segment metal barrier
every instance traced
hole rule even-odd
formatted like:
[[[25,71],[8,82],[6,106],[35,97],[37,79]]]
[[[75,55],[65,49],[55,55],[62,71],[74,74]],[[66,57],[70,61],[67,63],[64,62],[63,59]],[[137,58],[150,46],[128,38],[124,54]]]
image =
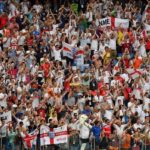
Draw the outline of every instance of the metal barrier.
[[[140,142],[136,143],[134,143],[134,142],[130,144],[130,148],[127,150],[150,150],[150,144],[146,144],[145,141],[146,140],[140,140]],[[109,140],[108,147],[107,146],[106,150],[125,150],[126,149],[122,147],[123,142],[121,138],[120,138],[117,145],[113,144],[115,145],[112,144],[114,141]],[[92,139],[90,144],[91,144],[90,150],[98,150],[97,146],[96,148],[96,142],[94,137],[93,139]],[[106,149],[104,149],[100,147],[100,150],[104,150]]]
[[[69,142],[68,144],[68,148],[66,148],[62,145],[54,145],[40,146],[42,147],[35,145],[31,147],[33,148],[29,149],[25,149],[23,143],[21,142],[17,144],[14,143],[12,144],[15,144],[15,148],[13,149],[12,148],[11,146],[11,150],[47,150],[51,149],[49,150],[73,150],[69,148],[73,145],[69,145]],[[129,150],[150,150],[150,144],[147,144],[145,140],[141,140],[137,143],[133,141],[130,146]],[[89,141],[90,142],[86,143],[86,148],[82,149],[81,149],[81,142],[78,147],[80,147],[80,148],[74,149],[76,150],[98,150],[99,148],[97,147],[99,147],[96,143],[96,141],[95,137],[92,136]],[[123,145],[123,142],[121,138],[118,140],[118,144],[113,140],[109,140],[108,142],[108,146],[106,150],[123,150],[122,143]],[[5,147],[3,147],[4,145],[3,140],[0,136],[0,150],[10,150],[10,147],[8,146],[9,142],[8,144],[8,140],[6,137],[6,142]],[[104,150],[106,149],[101,149],[101,146],[100,149],[100,150]]]

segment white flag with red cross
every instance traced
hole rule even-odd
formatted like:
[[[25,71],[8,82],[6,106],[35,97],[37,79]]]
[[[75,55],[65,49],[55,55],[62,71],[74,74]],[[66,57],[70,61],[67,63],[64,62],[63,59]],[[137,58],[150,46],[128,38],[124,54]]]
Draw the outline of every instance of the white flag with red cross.
[[[123,19],[111,17],[111,26],[114,28],[120,27],[125,29],[129,28],[129,19]]]
[[[41,146],[53,144],[57,144],[66,143],[68,142],[68,140],[67,125],[65,125],[57,128],[53,128],[53,129],[46,126],[43,126],[40,131],[40,142]]]
[[[119,62],[117,62],[114,67],[113,72],[114,75],[120,71],[119,66]]]
[[[143,70],[141,69],[134,69],[130,68],[125,70],[127,71],[127,72],[132,79],[137,79],[135,78],[141,77],[139,76],[143,74]]]
[[[50,145],[50,141],[49,132],[49,127],[45,125],[42,125],[40,128],[40,144],[41,146],[46,145]]]
[[[27,134],[26,133],[24,137],[23,135],[23,139],[22,137],[24,145],[26,149],[31,149],[33,145],[36,145],[36,142],[37,136],[39,132],[37,129],[35,130],[31,133]]]

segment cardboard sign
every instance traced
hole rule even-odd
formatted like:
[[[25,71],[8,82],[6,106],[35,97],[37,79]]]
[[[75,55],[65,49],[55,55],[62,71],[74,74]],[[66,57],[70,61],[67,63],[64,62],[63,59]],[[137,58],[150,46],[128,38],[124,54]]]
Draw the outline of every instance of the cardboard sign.
[[[100,19],[100,21],[99,22],[101,27],[104,27],[111,26],[111,18],[109,16],[108,18]]]

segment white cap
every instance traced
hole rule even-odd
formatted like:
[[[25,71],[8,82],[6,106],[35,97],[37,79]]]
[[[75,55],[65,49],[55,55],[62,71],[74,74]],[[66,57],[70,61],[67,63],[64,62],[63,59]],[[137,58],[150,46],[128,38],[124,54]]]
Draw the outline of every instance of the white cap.
[[[24,28],[21,32],[22,33],[26,33],[27,32]]]
[[[22,52],[20,51],[16,51],[17,54],[20,54]]]
[[[72,70],[76,70],[77,68],[78,67],[74,66],[73,65]]]
[[[30,54],[30,51],[26,51],[26,54]]]
[[[12,105],[13,108],[17,108],[17,105],[15,104]]]
[[[44,58],[42,58],[41,57],[40,62],[44,61]]]
[[[106,45],[104,46],[109,48],[109,45],[108,44],[104,44]]]
[[[44,98],[49,98],[49,94],[47,93],[45,93],[44,96]]]
[[[20,93],[22,92],[22,88],[21,87],[17,87],[17,92]]]
[[[139,57],[137,58],[142,60],[142,57],[141,56],[137,56]]]

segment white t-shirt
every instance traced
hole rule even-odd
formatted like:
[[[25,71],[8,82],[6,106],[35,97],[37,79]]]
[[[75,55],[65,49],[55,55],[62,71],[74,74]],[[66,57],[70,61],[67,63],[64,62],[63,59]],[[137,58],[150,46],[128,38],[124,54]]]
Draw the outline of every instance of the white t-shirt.
[[[105,110],[105,112],[104,117],[105,117],[110,120],[112,120],[112,116],[113,116],[112,110]]]
[[[80,132],[79,137],[83,139],[88,139],[90,134],[90,128],[85,125],[79,125],[79,130]]]
[[[69,126],[71,129],[76,130],[77,130],[77,123],[76,122],[74,123],[70,123]]]
[[[111,50],[116,50],[116,39],[114,38],[115,39],[110,39],[109,42],[109,48],[113,49]]]
[[[113,87],[120,82],[117,80],[111,80],[111,86],[113,86]]]
[[[3,42],[3,47],[6,48],[10,47],[11,39],[12,38],[8,38],[4,37],[3,40],[4,44]]]
[[[9,7],[11,15],[11,17],[15,16],[16,14],[17,9],[15,5],[12,3],[9,5]]]
[[[134,96],[135,94],[135,98],[138,99],[142,99],[141,94],[141,90],[137,89],[134,89],[132,93]]]
[[[29,2],[22,2],[21,5],[22,7],[21,12],[23,12],[25,14],[29,13],[28,12],[28,10]]]
[[[92,23],[93,17],[93,13],[91,11],[86,13],[86,17],[90,23],[91,21]]]
[[[149,98],[145,97],[143,98],[144,108],[144,109],[149,110],[150,100]]]
[[[126,124],[119,126],[115,124],[114,125],[114,126],[117,131],[117,135],[121,137],[123,133],[125,128],[127,125],[128,124]]]
[[[53,49],[54,59],[57,60],[61,61],[61,50],[56,50],[55,48]]]
[[[5,93],[5,97],[1,100],[0,101],[0,106],[6,108],[7,108],[7,95]]]
[[[38,107],[39,103],[39,99],[35,97],[33,100],[32,105],[33,109],[34,108]]]
[[[6,124],[4,125],[0,128],[0,137],[6,137],[7,131],[7,125]]]
[[[30,123],[27,116],[25,116],[23,120],[17,118],[18,125],[20,122],[23,122],[23,127],[26,128],[30,125]]]
[[[91,49],[97,51],[98,49],[98,43],[97,39],[93,39],[91,43]]]
[[[26,37],[24,36],[20,36],[18,41],[18,45],[24,45],[24,44]]]
[[[133,127],[136,131],[138,128],[143,129],[144,126],[142,124],[138,124],[136,122],[133,126]]]
[[[142,44],[139,49],[139,52],[140,56],[145,57],[147,56],[146,51],[145,44]]]
[[[105,50],[105,44],[103,44],[100,42],[99,46],[99,50],[103,55],[103,53]]]
[[[86,99],[85,101],[85,98],[81,98],[78,100],[78,104],[80,111],[83,111]]]
[[[135,104],[131,102],[128,103],[128,108],[131,108],[132,113],[135,113]]]
[[[135,51],[137,51],[139,46],[140,46],[140,44],[138,40],[134,40],[136,41],[131,45],[133,46]]]

